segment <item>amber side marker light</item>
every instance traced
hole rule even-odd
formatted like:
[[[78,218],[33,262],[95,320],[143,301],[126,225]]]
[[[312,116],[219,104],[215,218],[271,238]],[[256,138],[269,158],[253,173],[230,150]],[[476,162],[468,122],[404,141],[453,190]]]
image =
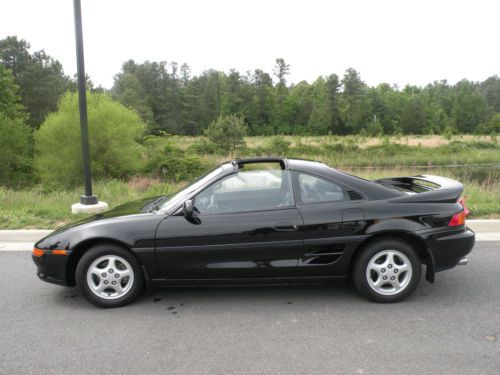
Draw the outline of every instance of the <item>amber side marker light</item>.
[[[56,255],[68,255],[66,250],[62,249],[56,249],[54,250],[48,250],[47,253],[51,252],[51,254]],[[32,254],[36,257],[42,257],[45,253],[45,251],[43,249],[33,248]]]
[[[67,255],[67,251],[62,249],[55,249],[57,250],[52,250],[52,254],[57,255]]]
[[[36,248],[33,248],[32,255],[36,257],[40,257],[44,255],[44,250]]]

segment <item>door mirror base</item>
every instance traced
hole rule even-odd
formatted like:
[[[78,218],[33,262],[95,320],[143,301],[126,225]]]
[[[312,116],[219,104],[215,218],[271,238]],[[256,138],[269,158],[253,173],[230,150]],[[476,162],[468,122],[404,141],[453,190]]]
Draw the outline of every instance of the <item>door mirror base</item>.
[[[183,212],[185,217],[187,218],[191,218],[193,215],[193,201],[191,200],[186,200],[183,204]]]

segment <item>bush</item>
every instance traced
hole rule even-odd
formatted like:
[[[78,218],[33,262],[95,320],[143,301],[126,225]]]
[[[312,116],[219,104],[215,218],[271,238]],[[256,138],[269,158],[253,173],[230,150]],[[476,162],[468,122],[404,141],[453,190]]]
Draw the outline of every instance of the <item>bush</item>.
[[[29,181],[31,173],[32,162],[31,155],[31,130],[22,120],[9,118],[4,113],[0,112],[0,185],[9,186],[17,186],[22,185]]]
[[[203,137],[199,140],[191,145],[188,149],[192,152],[199,154],[215,154],[219,152],[219,149],[217,145]]]
[[[175,146],[173,142],[159,137],[149,137],[146,143],[148,150],[148,161],[146,167],[146,172],[150,173],[154,176],[162,179],[165,181],[171,181],[176,182],[193,179],[205,171],[207,167],[199,157],[186,153],[182,149]]]
[[[96,178],[125,178],[139,171],[143,165],[142,156],[145,149],[138,143],[144,135],[145,125],[138,115],[133,111],[114,101],[107,94],[87,94],[90,151],[92,175]],[[78,95],[71,93],[66,93],[60,100],[57,111],[48,116],[35,135],[36,158],[35,163],[36,170],[43,183],[50,188],[61,186],[68,187],[82,182],[82,160],[80,126],[78,106]]]
[[[224,152],[237,150],[235,149],[245,145],[244,137],[246,134],[246,128],[243,117],[239,117],[235,115],[230,115],[228,116],[221,116],[215,121],[211,123],[205,133],[209,140],[218,146]]]
[[[479,125],[476,129],[476,133],[479,134],[487,134],[489,135],[494,134],[492,135],[500,134],[500,113],[495,113],[492,117],[488,123],[484,123]]]
[[[273,136],[269,141],[265,148],[268,154],[272,154],[282,156],[286,156],[289,150],[291,143],[291,142],[286,139],[282,136]]]
[[[444,130],[443,132],[443,136],[448,140],[451,140],[454,135],[456,134],[456,130],[452,127],[451,126],[447,126]]]

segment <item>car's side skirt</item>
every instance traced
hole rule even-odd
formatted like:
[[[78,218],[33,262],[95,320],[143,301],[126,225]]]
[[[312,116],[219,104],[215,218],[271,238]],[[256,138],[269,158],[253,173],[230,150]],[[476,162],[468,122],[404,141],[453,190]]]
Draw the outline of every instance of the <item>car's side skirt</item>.
[[[220,286],[243,285],[265,285],[288,284],[317,284],[336,279],[345,279],[347,276],[316,276],[312,277],[286,277],[238,278],[200,279],[153,279],[152,283],[155,287],[162,286]]]

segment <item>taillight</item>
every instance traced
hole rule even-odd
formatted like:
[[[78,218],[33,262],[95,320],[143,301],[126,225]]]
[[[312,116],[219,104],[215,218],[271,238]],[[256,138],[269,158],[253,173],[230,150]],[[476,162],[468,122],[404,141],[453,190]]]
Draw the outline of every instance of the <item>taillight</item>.
[[[466,215],[464,211],[460,211],[462,212],[456,214],[452,216],[448,224],[448,227],[460,226],[465,224],[465,221]]]
[[[458,203],[463,207],[465,216],[467,217],[469,215],[470,211],[466,205],[464,197],[460,197],[458,200]]]

